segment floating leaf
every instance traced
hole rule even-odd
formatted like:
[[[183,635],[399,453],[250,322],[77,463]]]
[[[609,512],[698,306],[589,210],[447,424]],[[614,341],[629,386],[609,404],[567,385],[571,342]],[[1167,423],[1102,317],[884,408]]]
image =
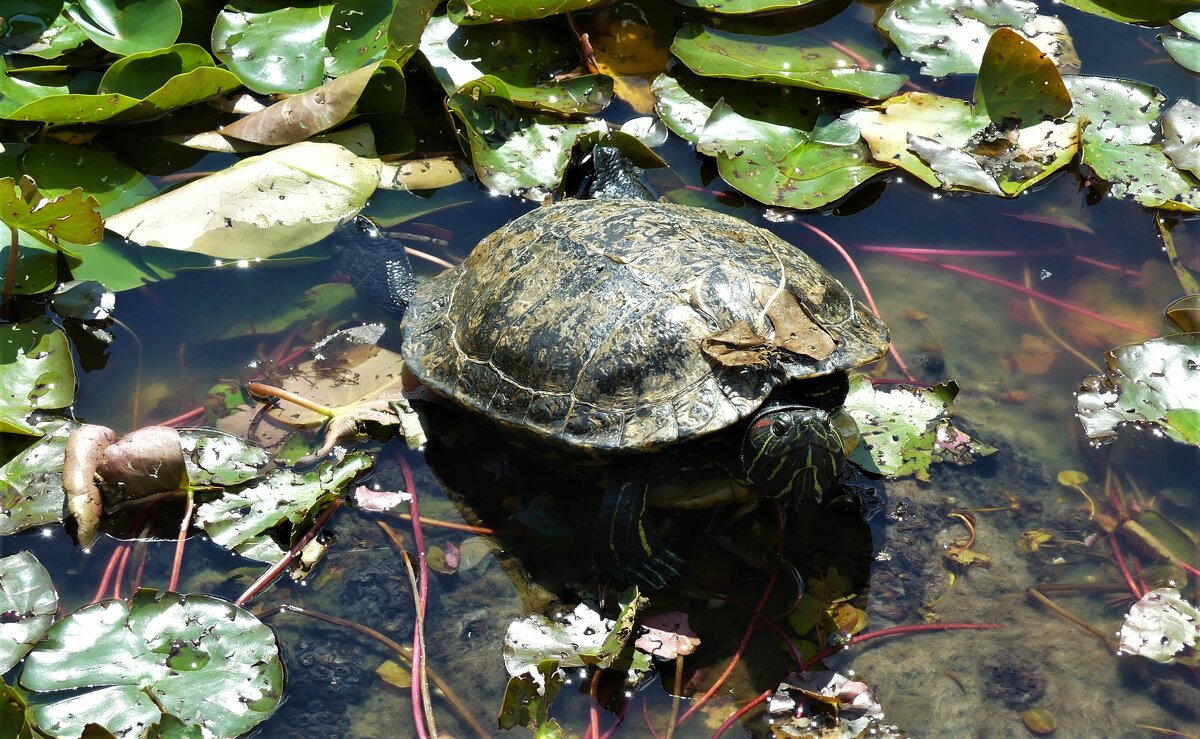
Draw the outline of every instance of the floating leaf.
[[[608,12],[613,20],[594,29],[589,36],[599,71],[613,78],[613,89],[615,96],[623,100],[639,113],[647,116],[654,110],[655,98],[651,91],[651,82],[667,67],[672,33],[679,21],[673,14],[677,10],[664,5],[647,5],[643,3],[624,2],[611,7]]]
[[[576,140],[588,132],[607,132],[607,126],[602,122],[571,124],[540,114],[522,114],[517,112],[506,85],[496,77],[486,76],[463,86],[449,98],[448,106],[465,127],[473,164],[481,183],[499,194],[527,193],[531,195],[556,188],[562,179]]]
[[[0,325],[0,405],[0,432],[38,436],[42,433],[28,419],[29,414],[38,409],[49,410],[64,408],[74,402],[75,378],[72,354],[67,336],[47,318],[41,317],[27,322]]]
[[[358,213],[378,185],[381,164],[378,160],[360,158],[336,144],[303,142],[238,161],[234,166],[185,185],[110,218],[106,228],[138,243],[232,259],[266,258],[298,249],[329,235],[338,223]]]
[[[604,0],[559,0],[551,5],[541,0],[451,0],[447,8],[448,14],[455,24],[464,25],[485,24],[489,23],[534,20],[554,15],[582,10],[602,2]]]
[[[222,128],[220,135],[269,146],[280,146],[299,142],[339,125],[355,114],[377,112],[368,104],[371,98],[367,88],[373,85],[385,87],[389,112],[399,115],[403,111],[405,91],[404,79],[399,66],[395,62],[384,60],[367,66],[300,94],[294,95]]]
[[[38,428],[44,435],[30,446],[7,461],[0,469],[0,536],[5,536],[35,526],[63,521],[65,496],[63,488],[63,475],[64,453],[68,436],[79,424],[69,420],[57,418]]]
[[[646,630],[635,642],[636,647],[659,658],[671,660],[680,655],[692,654],[701,642],[697,634],[690,628],[687,614],[682,612],[666,612],[647,618],[640,625]]]
[[[880,704],[866,684],[831,671],[805,671],[788,675],[767,702],[772,724],[783,735],[814,736],[810,728],[819,718],[821,729],[820,736],[830,739],[848,739],[880,733],[891,735],[883,725],[884,713]]]
[[[69,0],[63,12],[96,44],[107,51],[124,56],[165,48],[175,42],[182,26],[182,12],[178,0]]]
[[[1018,33],[1008,28],[1000,28],[992,34],[984,53],[975,90],[977,112],[990,118],[995,125],[1003,126],[1008,118],[1027,125],[1063,118],[1071,111],[1072,102],[1070,95],[1052,59]]]
[[[180,44],[166,48],[134,54],[115,62],[99,81],[79,76],[67,79],[55,74],[33,75],[21,74],[19,80],[9,73],[0,74],[0,117],[16,120],[38,121],[53,124],[73,124],[129,121],[157,117],[177,108],[196,103],[238,88],[241,84],[234,75],[213,65],[212,58],[202,47],[190,44]],[[0,60],[0,72],[6,71]]]
[[[1200,637],[1200,611],[1181,597],[1176,588],[1160,588],[1147,593],[1129,609],[1119,634],[1118,653],[1136,654],[1163,663],[1182,662],[1186,664],[1196,664],[1193,652]],[[1190,653],[1186,658],[1178,655],[1186,648]]]
[[[868,378],[857,376],[851,378],[851,387],[844,408],[854,419],[862,434],[862,442],[852,452],[850,460],[867,470],[889,476],[913,475],[922,480],[929,480],[929,467],[932,462],[944,460],[964,464],[993,453],[995,449],[972,439],[953,426],[944,416],[959,389],[955,383],[942,384],[930,389],[897,387],[888,391],[874,390]]]
[[[98,202],[78,188],[52,199],[44,198],[31,178],[23,177],[19,182],[10,177],[0,178],[0,221],[11,228],[24,231],[46,246],[73,254],[59,240],[77,244],[94,244],[102,238],[103,220],[97,211]]]
[[[1063,23],[1055,17],[1038,15],[1036,3],[1025,0],[898,0],[887,7],[877,22],[878,27],[907,58],[923,63],[921,71],[934,77],[957,73],[973,73],[979,70],[989,38],[997,28],[1006,27],[1016,29],[1052,59],[1060,69],[1075,71],[1080,67],[1073,43]]]
[[[207,732],[217,736],[239,736],[270,716],[282,699],[284,676],[274,633],[247,611],[210,595],[162,593],[140,590],[131,601],[110,600],[85,606],[54,624],[45,637],[27,657],[20,682],[27,689],[40,692],[73,690],[75,694],[52,703],[38,703],[39,696],[31,696],[32,711],[40,728],[54,736],[79,736],[87,723],[97,723],[117,735],[135,734],[171,716],[191,736]]]
[[[762,12],[790,10],[794,8],[818,2],[821,0],[675,0],[681,5],[723,15],[737,15]]]
[[[1160,35],[1159,38],[1170,57],[1186,69],[1194,73],[1200,73],[1200,39],[1173,35]]]
[[[762,25],[723,25],[719,28],[692,24],[679,31],[671,48],[672,53],[698,75],[765,82],[848,94],[871,99],[881,99],[893,95],[904,81],[903,75],[859,68],[854,60],[805,32],[778,35],[771,33],[773,27]],[[872,63],[882,67],[883,60],[877,57]]]
[[[324,463],[315,469],[302,473],[285,470],[276,470],[262,480],[236,490],[226,492],[222,497],[196,507],[196,521],[209,535],[215,543],[249,558],[275,563],[285,551],[266,532],[282,523],[289,523],[297,537],[304,524],[317,516],[321,510],[341,494],[342,490],[372,465],[368,455],[356,451],[337,463]]]
[[[498,717],[498,723],[501,729],[508,729],[520,725],[536,730],[547,724],[550,707],[565,682],[556,659],[546,659],[532,666],[529,670],[513,676],[508,681]]]
[[[62,12],[62,1],[51,0],[47,2],[37,2],[26,5],[21,13],[15,13],[7,17],[4,33],[0,40],[0,53],[34,56],[44,59],[54,59],[77,48],[88,41],[87,35]]]
[[[1200,177],[1200,107],[1186,99],[1180,99],[1162,115],[1162,149],[1175,166]]]
[[[1076,398],[1076,413],[1089,439],[1106,444],[1116,438],[1118,428],[1125,424],[1149,426],[1180,442],[1200,446],[1200,424],[1196,424],[1196,414],[1200,413],[1200,332],[1173,335],[1115,348],[1106,354],[1106,375],[1090,376],[1081,383]]]
[[[1057,0],[1066,5],[1088,13],[1123,22],[1156,25],[1164,23],[1196,9],[1195,0]]]
[[[5,615],[0,621],[0,672],[6,672],[14,667],[41,638],[53,622],[58,610],[58,597],[49,574],[33,554],[27,551],[22,552],[0,559],[0,613]]]

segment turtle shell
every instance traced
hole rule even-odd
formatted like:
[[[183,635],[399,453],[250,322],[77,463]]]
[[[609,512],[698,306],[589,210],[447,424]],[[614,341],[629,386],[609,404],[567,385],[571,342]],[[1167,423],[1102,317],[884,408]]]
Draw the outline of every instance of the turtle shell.
[[[575,200],[544,206],[518,218],[483,239],[461,265],[418,287],[403,322],[403,354],[411,371],[432,390],[503,425],[555,442],[598,452],[648,451],[723,429],[754,413],[777,384],[839,372],[880,358],[889,344],[887,327],[813,259],[772,233],[730,216],[701,208],[641,200]],[[800,323],[808,322],[819,348],[793,351],[775,346],[778,307],[798,304]],[[747,326],[767,347],[749,350],[730,334],[745,337]],[[713,336],[719,346],[733,345],[733,360],[713,357]]]

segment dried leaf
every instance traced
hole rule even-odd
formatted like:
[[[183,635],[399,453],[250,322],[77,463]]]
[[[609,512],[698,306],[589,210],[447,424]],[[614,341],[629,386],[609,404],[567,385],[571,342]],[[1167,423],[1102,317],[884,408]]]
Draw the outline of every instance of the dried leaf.
[[[812,318],[794,294],[786,290],[781,290],[768,306],[766,314],[775,330],[774,344],[790,352],[819,360],[825,359],[833,353],[837,345],[835,339]],[[764,297],[760,290],[760,298]],[[772,299],[769,294],[766,299]]]
[[[71,432],[66,444],[63,462],[62,482],[66,497],[68,514],[75,520],[77,529],[76,538],[80,546],[86,548],[90,547],[97,536],[99,524],[103,511],[103,500],[96,482],[96,471],[106,449],[117,440],[117,435],[111,428],[95,425],[83,425]]]
[[[767,357],[771,348],[770,341],[756,334],[747,322],[739,321],[728,328],[704,338],[701,343],[701,350],[720,365],[731,368],[744,367],[761,367],[767,365]]]
[[[386,660],[376,668],[376,673],[380,679],[393,686],[404,689],[411,687],[411,673],[406,669],[394,661],[390,660]]]
[[[673,611],[655,615],[644,620],[641,625],[647,630],[635,642],[634,647],[663,659],[674,659],[679,655],[692,654],[702,641],[689,626],[687,613]]]
[[[1051,342],[1039,336],[1023,334],[1021,346],[1016,358],[1017,367],[1021,373],[1032,375],[1042,375],[1049,371],[1056,359],[1058,351]]]
[[[102,480],[107,504],[111,504],[140,498],[157,493],[177,490],[187,484],[187,475],[179,433],[175,428],[164,426],[148,426],[136,430],[120,438],[105,449],[96,472]]]

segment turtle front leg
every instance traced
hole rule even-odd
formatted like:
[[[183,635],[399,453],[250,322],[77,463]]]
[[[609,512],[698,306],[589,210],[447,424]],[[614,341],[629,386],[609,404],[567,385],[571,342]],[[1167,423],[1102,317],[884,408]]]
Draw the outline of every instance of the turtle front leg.
[[[678,556],[662,545],[646,511],[648,484],[629,480],[613,479],[610,483],[597,515],[592,540],[593,566],[598,575],[610,577],[635,584],[646,590],[661,589],[678,574],[682,561]]]

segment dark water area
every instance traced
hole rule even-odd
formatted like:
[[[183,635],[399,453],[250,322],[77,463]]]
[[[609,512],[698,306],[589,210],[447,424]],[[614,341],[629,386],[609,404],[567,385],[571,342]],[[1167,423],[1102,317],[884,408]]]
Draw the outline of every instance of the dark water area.
[[[1138,431],[1100,449],[1088,444],[1074,415],[1074,392],[1110,348],[1160,334],[1163,307],[1182,294],[1163,252],[1151,214],[1128,200],[1090,199],[1088,187],[1066,172],[1018,199],[940,194],[898,175],[864,188],[829,213],[772,212],[732,192],[691,148],[674,138],[658,151],[671,166],[645,175],[659,195],[727,211],[779,235],[814,257],[859,297],[864,296],[846,259],[804,225],[815,226],[847,249],[891,330],[895,348],[920,383],[958,382],[955,416],[966,431],[1000,451],[970,466],[934,465],[929,482],[906,478],[879,483],[884,509],[866,522],[852,505],[792,511],[785,529],[787,559],[799,578],[746,563],[777,534],[774,512],[765,506],[732,523],[708,511],[665,514],[664,532],[689,559],[684,585],[656,597],[653,610],[686,611],[704,645],[684,662],[683,688],[693,698],[737,652],[761,593],[775,583],[762,612],[787,630],[799,583],[845,584],[873,630],[928,621],[1005,625],[999,630],[914,633],[866,642],[826,660],[826,665],[870,684],[891,722],[915,738],[1028,736],[1021,713],[1040,706],[1056,717],[1058,737],[1200,735],[1200,691],[1194,670],[1116,654],[1105,642],[1031,599],[1026,589],[1044,584],[1081,586],[1045,594],[1104,634],[1115,634],[1131,601],[1105,538],[1089,520],[1088,498],[1057,480],[1063,471],[1082,471],[1092,504],[1110,510],[1114,488],[1191,532],[1200,531],[1200,457],[1195,449]],[[501,648],[510,621],[604,595],[589,576],[591,519],[599,500],[598,476],[527,459],[489,429],[435,407],[428,412],[438,435],[425,455],[388,441],[369,484],[388,491],[405,488],[400,459],[413,470],[423,516],[517,532],[490,538],[472,567],[432,577],[425,627],[429,664],[458,694],[475,720],[493,734],[507,679]],[[407,573],[379,523],[409,534],[409,523],[392,514],[368,514],[345,507],[330,521],[328,558],[302,583],[283,578],[253,605],[279,634],[289,679],[286,703],[255,737],[393,737],[411,734],[409,692],[377,677],[389,650],[353,631],[274,609],[284,603],[350,619],[406,644],[413,638],[413,597]],[[337,271],[324,258],[298,265],[193,271],[118,296],[118,340],[108,353],[83,358],[74,416],[123,429],[165,420],[201,403],[221,378],[244,379],[301,339],[262,335],[220,340],[228,326],[259,321]],[[1070,27],[1087,74],[1123,76],[1155,83],[1171,100],[1197,95],[1197,79],[1166,59],[1153,29],[1138,29],[1092,18],[1055,3],[1040,3]],[[664,736],[672,708],[674,665],[666,665],[654,681],[635,687],[571,678],[550,712],[571,737],[585,734],[594,690],[607,708],[597,718],[603,734],[621,717],[615,736]],[[537,204],[488,194],[466,182],[437,197],[460,203],[396,225],[394,229],[450,237],[441,257],[460,260],[484,236]],[[741,705],[775,685],[796,664],[776,632],[758,629],[728,682],[675,736],[709,736]],[[5,553],[29,548],[50,570],[68,612],[95,597],[118,542],[105,536],[86,554],[67,546],[60,528],[44,528],[5,539]],[[196,536],[189,542],[180,590],[236,598],[263,569]],[[149,587],[165,587],[176,543],[165,539],[140,542],[125,568]],[[873,40],[868,11],[863,7],[818,28],[829,36]],[[440,549],[478,547],[473,533],[426,526],[426,543]],[[433,702],[443,737],[477,734],[439,695]],[[418,195],[386,192],[364,211],[373,216],[416,207]],[[973,549],[989,562],[963,567],[944,555],[967,538],[966,519],[973,521]],[[1196,220],[1174,230],[1181,258],[1200,263]],[[753,712],[725,736],[769,735],[770,725]],[[953,78],[935,86],[938,93],[969,97],[974,78]],[[878,378],[904,379],[891,357],[869,371]],[[359,305],[355,320],[390,320],[370,305]],[[441,268],[417,259],[418,275],[432,278]],[[1157,572],[1137,573],[1152,588]],[[325,256],[319,245],[301,255]],[[1057,302],[1031,299],[1032,290]]]

